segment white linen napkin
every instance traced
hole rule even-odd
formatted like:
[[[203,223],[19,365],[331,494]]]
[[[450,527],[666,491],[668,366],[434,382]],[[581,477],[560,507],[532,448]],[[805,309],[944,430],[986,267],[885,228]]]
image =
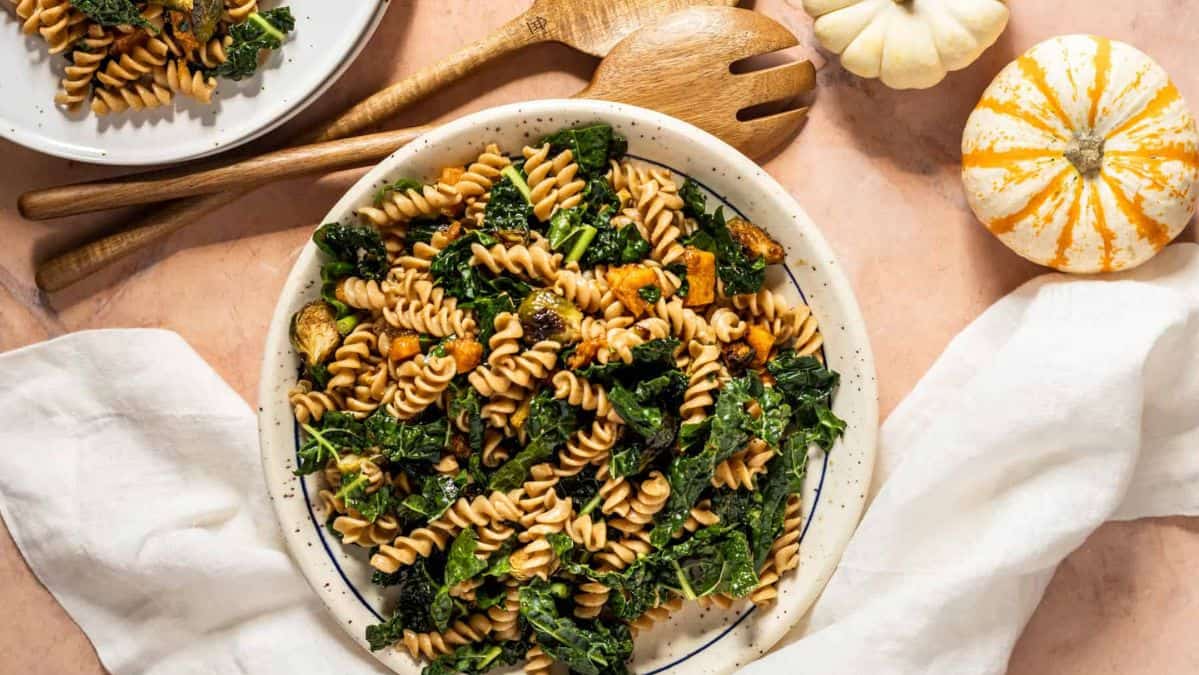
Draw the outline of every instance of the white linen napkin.
[[[813,614],[809,636],[742,671],[755,675],[793,672],[796,666],[822,673],[1002,673],[1013,645],[1058,563],[1106,519],[1199,512],[1199,245],[1174,245],[1141,270],[1100,281],[1049,275],[1029,283],[990,309],[961,335],[884,426],[878,478],[886,480]],[[34,572],[86,632],[111,673],[268,673],[383,672],[325,613],[284,552],[262,484],[253,417],[249,409],[178,336],[160,331],[101,331],[76,334],[0,356],[1,381],[21,383],[0,390],[0,512]]]
[[[286,552],[265,492],[253,412],[177,334],[159,330],[85,331],[0,355],[0,374],[9,385],[0,388],[0,513],[33,571],[89,637],[103,663],[113,675],[150,674],[383,673],[381,666],[351,642],[312,593]]]
[[[1049,274],[1029,282],[996,304],[960,334],[882,428],[876,495],[832,579],[811,614],[807,636],[740,671],[745,675],[775,675],[803,670],[820,674],[983,675],[1005,673],[1010,652],[1059,563],[1105,521],[1155,516],[1199,514],[1199,245],[1178,243],[1138,270],[1098,280]]]

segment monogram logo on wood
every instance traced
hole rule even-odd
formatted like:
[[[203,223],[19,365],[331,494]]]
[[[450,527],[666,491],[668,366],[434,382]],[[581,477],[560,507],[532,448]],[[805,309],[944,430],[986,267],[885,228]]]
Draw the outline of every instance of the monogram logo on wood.
[[[540,16],[533,16],[526,19],[526,25],[531,34],[535,37],[546,37],[548,30],[548,20]]]

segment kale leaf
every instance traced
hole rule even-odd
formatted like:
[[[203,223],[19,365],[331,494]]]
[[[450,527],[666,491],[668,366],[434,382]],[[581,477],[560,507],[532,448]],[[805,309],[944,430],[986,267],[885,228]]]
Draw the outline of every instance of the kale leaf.
[[[466,483],[466,474],[461,474],[457,477],[440,474],[434,474],[426,477],[423,482],[421,492],[417,494],[409,494],[400,504],[400,513],[407,519],[420,519],[429,522],[441,517],[460,496]]]
[[[561,499],[571,498],[580,516],[590,512],[599,502],[600,481],[596,478],[597,466],[588,464],[582,471],[574,475],[561,478],[554,488]]]
[[[620,444],[612,449],[609,462],[609,470],[612,478],[620,478],[639,474],[646,470],[661,453],[665,448],[651,448],[646,444],[630,442]]]
[[[590,177],[602,172],[607,168],[610,159],[620,159],[627,151],[627,141],[615,133],[609,124],[598,123],[592,125],[565,129],[545,137],[538,142],[538,147],[549,142],[552,152],[557,153],[570,149],[582,175]]]
[[[494,317],[503,311],[511,311],[530,291],[529,285],[512,276],[491,277],[483,273],[479,266],[470,265],[473,257],[471,246],[476,243],[486,246],[493,246],[496,242],[495,236],[479,231],[472,231],[452,242],[433,259],[430,269],[436,283],[449,295],[458,299],[460,308],[479,309],[480,341],[486,345],[493,328]]]
[[[484,432],[484,423],[481,416],[481,409],[482,403],[477,390],[463,376],[451,381],[450,386],[450,402],[447,414],[450,419],[457,419],[465,413],[469,429],[468,438],[472,453],[481,455],[483,450]]]
[[[828,369],[813,356],[799,356],[792,350],[783,350],[766,364],[767,369],[776,379],[776,387],[785,394],[792,405],[795,422],[808,437],[808,441],[829,450],[845,429],[845,422],[837,417],[830,409],[834,392],[839,382],[839,374]]]
[[[352,275],[371,280],[381,280],[386,276],[388,269],[387,253],[378,230],[368,225],[355,223],[351,224],[330,223],[322,226],[314,233],[313,240],[319,249],[333,258],[333,263],[342,263],[328,269],[340,272],[337,276],[342,277]]]
[[[520,613],[536,635],[538,645],[551,657],[566,664],[572,671],[581,675],[613,675],[627,673],[625,665],[632,652],[632,639],[626,624],[618,623],[610,626],[598,621],[589,628],[583,628],[572,619],[559,615],[553,585],[536,579],[520,589]]]
[[[568,209],[560,209],[552,215],[550,226],[547,232],[547,237],[553,250],[558,251],[569,246],[563,262],[568,263],[579,261],[592,243],[598,232],[597,227],[583,223],[583,208],[577,207]]]
[[[455,539],[448,554],[445,572],[445,585],[451,587],[473,578],[487,569],[488,565],[487,561],[476,556],[477,542],[477,535],[473,529],[466,527]]]
[[[259,56],[262,51],[280,49],[287,34],[295,28],[295,19],[288,7],[280,7],[271,10],[252,14],[243,22],[229,27],[229,35],[233,41],[226,51],[226,60],[210,72],[215,76],[235,80],[239,80],[252,76],[259,66]]]
[[[494,333],[494,326],[495,318],[500,314],[506,312],[515,313],[516,306],[511,296],[505,292],[495,295],[478,298],[469,304],[475,311],[478,323],[478,341],[490,352],[489,339]]]
[[[717,593],[725,593],[734,597],[745,597],[759,584],[748,542],[744,534],[739,531],[733,531],[714,541],[707,541],[706,537],[698,536],[688,543],[699,542],[696,546],[688,547],[686,555],[675,554],[670,562],[675,573],[673,581],[678,583],[677,591],[690,600]]]
[[[640,261],[649,255],[650,247],[636,226],[628,225],[618,228],[611,224],[611,218],[618,213],[621,207],[621,201],[605,178],[597,177],[590,181],[584,193],[585,212],[582,219],[583,223],[595,229],[596,233],[580,261],[581,266],[590,267],[601,264],[626,264]]]
[[[529,229],[529,221],[533,214],[532,206],[508,174],[504,175],[494,183],[484,213],[484,222],[486,231],[510,242],[523,241],[527,240]]]
[[[744,447],[760,427],[747,410],[749,402],[762,399],[764,389],[756,374],[749,374],[743,377],[729,381],[720,390],[703,449],[700,453],[680,455],[672,462],[668,478],[671,485],[671,493],[655,527],[651,533],[651,541],[656,547],[665,545],[677,529],[682,526],[700,494],[710,481],[716,465]],[[701,428],[688,428],[688,442],[693,442]]]
[[[522,661],[531,645],[524,641],[507,641],[499,643],[488,641],[482,641],[461,645],[448,654],[442,655],[422,669],[422,675],[452,675],[456,673],[462,673],[466,675],[474,675],[487,672],[498,667],[513,665]]]
[[[759,488],[762,495],[761,508],[758,517],[750,520],[749,539],[756,570],[764,563],[774,542],[782,531],[787,500],[791,495],[799,493],[802,488],[806,472],[809,442],[807,435],[797,434],[788,437],[781,448],[781,455],[770,462],[765,479],[759,481]]]
[[[675,367],[674,353],[681,343],[675,338],[664,338],[649,341],[632,348],[632,362],[628,364],[618,359],[605,364],[594,363],[578,370],[576,374],[589,381],[609,385],[619,381],[635,387],[637,382]]]
[[[500,467],[492,476],[489,485],[490,489],[506,491],[520,487],[524,482],[531,467],[549,458],[553,453],[576,429],[578,422],[578,412],[565,401],[553,398],[552,391],[547,389],[540,392],[531,400],[526,428],[529,440],[524,448]]]
[[[372,651],[378,651],[400,640],[406,628],[419,633],[428,632],[435,628],[429,612],[437,587],[428,570],[426,561],[422,559],[409,566],[403,567],[388,579],[389,585],[398,586],[398,595],[399,601],[393,616],[383,623],[371,625],[366,628],[366,637]]]
[[[130,0],[70,0],[70,4],[98,24],[109,27],[123,25],[129,25],[148,29],[153,32],[159,32],[156,28],[144,18],[136,5]]]
[[[760,518],[762,506],[762,490],[756,490],[750,491],[721,489],[716,491],[712,498],[712,511],[719,517],[719,523],[722,527],[735,528],[745,528],[751,522]]]
[[[313,422],[315,426],[306,424],[301,425],[308,437],[297,451],[297,469],[293,472],[297,475],[307,475],[323,469],[329,459],[341,460],[339,450],[358,450],[364,448],[369,442],[363,424],[347,413],[339,411],[330,411],[325,414],[319,422]]]
[[[367,493],[364,488],[353,491],[345,496],[345,505],[349,508],[359,511],[364,519],[370,522],[374,522],[381,516],[393,512],[399,502],[393,494],[390,486],[384,485],[372,493]]]
[[[436,592],[430,610],[431,617],[438,631],[443,632],[448,628],[454,608],[454,603],[449,590],[458,584],[474,577],[488,568],[488,562],[474,555],[477,548],[477,535],[473,529],[467,527],[455,537],[447,555],[444,573],[444,583]]]
[[[671,463],[668,476],[671,490],[667,503],[659,515],[658,523],[651,532],[651,544],[660,547],[666,545],[670,540],[673,533],[683,526],[690,512],[700,495],[710,482],[716,466],[714,447],[706,446],[704,450],[698,454],[677,456]]]
[[[609,225],[597,229],[598,233],[587,250],[582,260],[582,264],[587,267],[603,264],[626,264],[639,262],[649,256],[650,246],[635,225],[630,224],[619,228]]]
[[[447,446],[450,430],[447,420],[443,417],[424,423],[400,421],[381,407],[364,422],[369,444],[378,447],[388,460],[396,463],[418,461],[435,462],[439,460],[443,449]]]

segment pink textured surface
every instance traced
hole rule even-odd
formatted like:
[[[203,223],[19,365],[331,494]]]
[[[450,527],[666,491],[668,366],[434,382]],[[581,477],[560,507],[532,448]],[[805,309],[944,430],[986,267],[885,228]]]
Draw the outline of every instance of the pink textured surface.
[[[808,127],[765,167],[796,195],[823,230],[845,265],[865,312],[876,353],[884,415],[907,393],[956,332],[996,299],[1039,271],[1007,251],[972,219],[960,191],[958,142],[965,119],[983,88],[1006,62],[1042,38],[1065,33],[1092,32],[1131,42],[1160,60],[1190,102],[1199,105],[1199,63],[1194,61],[1193,32],[1199,25],[1199,5],[1178,0],[1013,0],[1013,22],[1001,40],[974,66],[926,92],[895,92],[849,75],[816,51],[803,49],[821,67],[819,93]],[[103,327],[158,326],[178,331],[248,400],[253,403],[264,331],[283,278],[312,228],[357,175],[356,171],[271,186],[87,282],[51,298],[39,294],[33,283],[33,261],[117,223],[123,214],[41,223],[22,222],[13,207],[17,194],[31,188],[109,175],[113,171],[48,158],[0,141],[0,352],[74,330]],[[1174,674],[1199,672],[1199,581],[1199,521],[1177,518],[1104,526],[1061,567],[1011,659],[1011,674]],[[528,0],[443,0],[437,3],[394,0],[383,25],[361,61],[290,129],[301,128],[490,30],[529,5]],[[0,538],[0,606],[0,673],[103,673],[89,643],[26,567],[7,535]],[[397,126],[448,118],[499,103],[574,94],[596,63],[561,46],[543,45],[483,71],[403,115]],[[758,0],[755,8],[785,23],[811,46],[811,27],[797,0]],[[1182,236],[1194,240],[1194,227]]]

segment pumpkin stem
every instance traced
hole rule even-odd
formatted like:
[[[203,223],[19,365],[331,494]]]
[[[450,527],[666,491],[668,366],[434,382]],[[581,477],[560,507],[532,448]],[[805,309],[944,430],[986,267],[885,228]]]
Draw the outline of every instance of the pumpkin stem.
[[[1091,130],[1077,132],[1065,151],[1064,155],[1083,176],[1099,171],[1102,167],[1105,139]]]

